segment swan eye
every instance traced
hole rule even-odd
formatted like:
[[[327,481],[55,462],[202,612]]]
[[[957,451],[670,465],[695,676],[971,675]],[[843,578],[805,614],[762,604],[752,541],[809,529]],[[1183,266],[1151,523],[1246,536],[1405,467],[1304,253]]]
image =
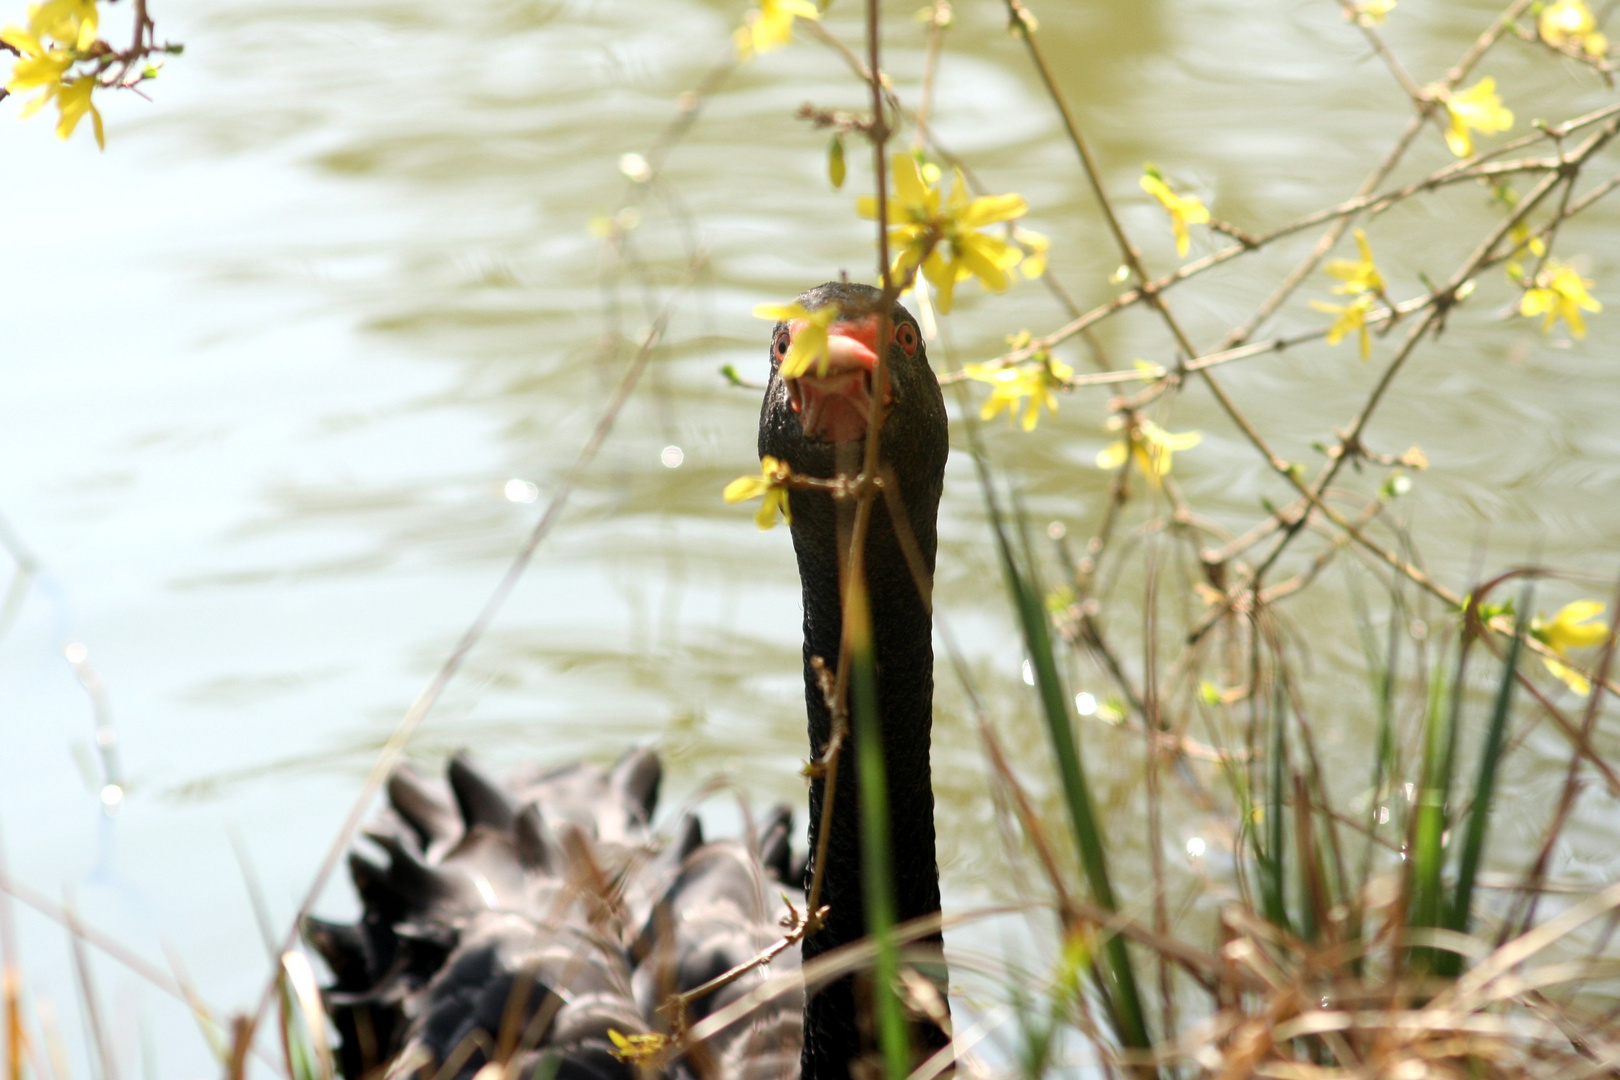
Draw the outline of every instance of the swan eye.
[[[916,328],[908,323],[898,323],[895,328],[895,340],[907,355],[913,355],[918,345],[918,334]]]
[[[778,331],[773,342],[772,350],[775,361],[779,363],[785,358],[789,350],[790,342],[790,335],[787,330]]]

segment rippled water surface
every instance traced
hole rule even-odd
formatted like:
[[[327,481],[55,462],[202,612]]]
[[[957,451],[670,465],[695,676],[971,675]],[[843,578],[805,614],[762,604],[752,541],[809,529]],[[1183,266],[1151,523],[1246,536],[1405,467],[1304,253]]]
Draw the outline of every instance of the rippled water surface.
[[[725,385],[719,366],[762,378],[766,330],[748,312],[838,273],[870,276],[870,229],[850,212],[869,175],[854,153],[848,190],[827,188],[824,137],[791,118],[801,103],[859,110],[864,94],[832,51],[802,43],[737,72],[674,152],[633,243],[657,290],[631,275],[605,285],[603,245],[586,227],[624,197],[619,155],[648,149],[686,91],[727,55],[738,6],[719,2],[153,1],[161,33],[188,44],[152,92],[107,103],[109,148],[56,143],[44,118],[4,128],[0,196],[0,511],[43,569],[0,653],[0,813],[10,872],[159,962],[170,945],[208,1001],[229,1010],[252,1003],[269,969],[233,844],[247,855],[278,928],[288,921],[381,743],[474,614],[586,437],[628,353],[602,361],[604,336],[640,334],[698,236],[712,259],[601,456],[499,619],[412,745],[425,762],[463,745],[488,761],[610,755],[634,740],[662,748],[675,798],[722,774],[756,798],[800,799],[803,743],[796,580],[785,530],[761,533],[717,492],[753,466],[758,393]],[[1154,266],[1174,265],[1163,217],[1135,188],[1143,159],[1155,161],[1228,219],[1260,230],[1348,195],[1406,122],[1402,94],[1332,3],[1117,2],[1038,8],[1057,71]],[[1571,348],[1506,315],[1512,298],[1496,273],[1436,347],[1421,352],[1368,432],[1377,450],[1420,444],[1433,464],[1400,509],[1436,577],[1461,590],[1474,568],[1527,557],[1612,575],[1620,504],[1614,312]],[[1021,190],[1053,245],[1053,270],[1087,307],[1109,297],[1116,253],[999,4],[960,3],[934,103],[939,133],[996,190]],[[1045,768],[968,461],[956,454],[944,506],[939,598],[1032,776]],[[1224,383],[1286,457],[1315,462],[1310,444],[1348,421],[1381,368],[1315,345],[1228,369]],[[1090,535],[1109,482],[1090,463],[1105,442],[1106,395],[1076,394],[1032,437],[994,427],[990,444],[1037,515]],[[958,687],[942,672],[936,761],[946,893],[958,904],[998,896],[982,764]],[[1205,432],[1175,468],[1192,505],[1229,528],[1244,529],[1282,489],[1196,386],[1176,405],[1175,426]],[[1473,188],[1405,205],[1373,226],[1380,262],[1402,296],[1445,274],[1494,214]],[[144,1036],[160,1076],[213,1070],[186,1014],[114,965],[96,965],[119,1047],[133,1063]],[[1254,307],[1315,234],[1174,294],[1194,340],[1210,343]],[[1407,3],[1390,19],[1390,40],[1420,81],[1439,77],[1495,9],[1489,2]],[[1563,117],[1611,100],[1596,80],[1511,41],[1487,63],[1526,123],[1556,97]],[[1018,326],[1044,332],[1065,316],[1038,285],[995,299],[968,289],[947,334],[957,360],[985,358]],[[1290,609],[1331,697],[1362,701],[1337,600],[1303,598]],[[58,929],[27,915],[22,936],[30,991],[73,1015],[70,955]],[[106,817],[90,700],[63,653],[72,641],[102,684],[128,797]],[[1603,206],[1583,217],[1566,242],[1612,306],[1620,217]],[[1099,333],[1116,360],[1172,360],[1154,322],[1136,312]],[[889,5],[896,81],[912,94],[924,57],[911,3]],[[1088,728],[1098,747],[1100,798],[1129,826],[1137,773],[1105,769],[1120,735]],[[1371,730],[1352,708],[1327,743],[1355,748]],[[1437,132],[1414,150],[1414,170],[1447,160]],[[1321,323],[1301,301],[1275,322],[1283,332]],[[854,44],[856,4],[842,2],[828,26]],[[329,915],[353,906],[341,880],[322,902]]]

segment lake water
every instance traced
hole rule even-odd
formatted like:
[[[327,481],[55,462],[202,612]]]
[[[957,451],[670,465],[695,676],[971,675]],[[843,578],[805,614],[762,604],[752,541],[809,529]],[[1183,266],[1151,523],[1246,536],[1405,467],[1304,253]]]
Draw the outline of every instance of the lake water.
[[[870,171],[852,147],[849,187],[837,193],[825,181],[825,137],[792,118],[801,103],[860,110],[867,99],[833,52],[806,40],[737,71],[675,151],[632,239],[654,290],[632,273],[605,281],[603,245],[587,227],[624,198],[621,154],[647,151],[685,92],[727,56],[741,4],[492,0],[479,4],[155,0],[159,35],[187,43],[150,92],[105,102],[109,147],[57,142],[45,117],[5,127],[0,153],[0,512],[42,567],[0,652],[0,816],[10,873],[162,965],[169,945],[207,1001],[225,1013],[252,1006],[270,969],[233,844],[247,853],[278,929],[286,926],[381,744],[479,607],[590,431],[628,352],[602,363],[604,335],[638,336],[685,262],[687,222],[712,258],[601,456],[498,620],[411,746],[430,767],[462,745],[489,763],[609,755],[644,740],[665,754],[671,803],[719,775],[760,799],[800,800],[803,745],[796,580],[786,530],[761,533],[719,488],[753,469],[758,392],[727,386],[718,367],[763,378],[767,328],[748,313],[845,270],[871,277],[871,228],[851,213]],[[1403,96],[1335,2],[1042,4],[1042,38],[1151,266],[1175,265],[1165,218],[1136,188],[1144,159],[1243,227],[1261,231],[1349,195],[1406,123]],[[1396,510],[1437,579],[1462,592],[1474,571],[1525,559],[1612,576],[1620,523],[1619,329],[1611,309],[1573,346],[1509,314],[1515,295],[1495,269],[1436,346],[1419,352],[1367,433],[1375,450],[1421,445],[1432,464]],[[1000,4],[959,4],[934,105],[939,135],[997,191],[1022,191],[1059,277],[1087,308],[1110,297],[1117,254]],[[1025,774],[1043,791],[1051,782],[971,470],[958,437],[943,514],[939,598]],[[1387,341],[1369,364],[1320,343],[1225,369],[1222,382],[1283,455],[1316,465],[1310,444],[1349,422],[1390,351]],[[1032,436],[992,424],[986,434],[1035,516],[1089,537],[1106,498],[1107,391],[1070,394]],[[959,686],[942,666],[936,756],[945,892],[959,906],[1004,896],[980,753]],[[1197,383],[1160,422],[1205,436],[1174,470],[1195,509],[1238,532],[1286,493]],[[1399,298],[1447,275],[1496,214],[1472,186],[1406,205],[1370,226],[1381,267]],[[1330,752],[1359,763],[1371,725],[1336,573],[1285,609],[1311,650],[1320,701],[1347,705],[1320,729]],[[216,1072],[185,1011],[110,962],[94,965],[126,1072],[144,1056],[163,1077]],[[1593,75],[1512,40],[1486,62],[1519,119],[1568,117],[1613,101]],[[1317,235],[1311,232],[1171,294],[1195,340],[1207,346],[1246,315]],[[1389,40],[1420,83],[1439,78],[1496,9],[1491,3],[1406,1],[1388,21]],[[957,363],[994,356],[1018,327],[1045,333],[1066,317],[1038,284],[997,299],[967,285],[947,333]],[[81,1047],[68,942],[58,927],[20,914],[25,983]],[[1136,735],[1087,724],[1101,798],[1130,844],[1140,799]],[[1562,245],[1614,308],[1620,214],[1606,203],[1572,223]],[[91,701],[64,649],[101,680],[126,796],[109,817]],[[1098,332],[1116,362],[1174,359],[1149,313],[1134,312]],[[914,101],[925,39],[910,2],[887,5],[896,83]],[[1532,744],[1522,795],[1556,782],[1559,740]],[[1320,275],[1266,332],[1320,326],[1304,300],[1330,298]],[[1436,130],[1411,153],[1410,177],[1450,160]],[[843,0],[826,25],[858,44],[858,5]],[[1594,879],[1613,880],[1613,851],[1570,855]],[[1172,855],[1206,824],[1191,814],[1165,826]],[[1129,642],[1138,620],[1122,585],[1113,620]],[[354,909],[342,879],[320,905],[332,917]],[[1128,879],[1143,875],[1140,843],[1116,852]],[[1607,590],[1548,587],[1547,604]],[[1075,689],[1109,693],[1099,674],[1082,669]],[[1368,493],[1382,477],[1346,474],[1345,488]],[[1194,256],[1220,246],[1196,228]]]

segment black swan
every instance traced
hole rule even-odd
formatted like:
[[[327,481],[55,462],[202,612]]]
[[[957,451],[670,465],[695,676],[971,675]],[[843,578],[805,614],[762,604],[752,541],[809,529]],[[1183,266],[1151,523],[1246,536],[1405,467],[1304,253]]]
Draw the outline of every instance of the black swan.
[[[341,1039],[340,1066],[349,1080],[374,1077],[470,1078],[495,1062],[491,1075],[588,1080],[638,1077],[847,1080],[874,1045],[865,977],[845,976],[802,997],[781,998],[676,1060],[623,1061],[614,1049],[628,1036],[669,1030],[659,1003],[731,969],[780,937],[785,898],[801,911],[815,868],[826,783],[810,781],[808,857],[792,858],[790,812],[778,807],[738,838],[705,842],[698,821],[688,814],[660,846],[650,829],[661,775],[657,757],[638,748],[613,765],[521,770],[498,784],[456,756],[442,784],[401,768],[387,784],[388,806],[367,832],[387,862],[354,852],[349,866],[364,912],[353,926],[308,919],[304,935],[333,971],[327,1004]],[[889,792],[893,890],[901,922],[940,911],[930,766],[933,664],[929,597],[947,442],[946,413],[915,319],[898,303],[891,309],[880,447],[885,483],[899,489],[875,500],[866,553],[882,744]],[[787,380],[777,370],[807,320],[778,323],[771,337],[771,375],[761,413],[757,448],[807,477],[851,476],[860,472],[876,355],[881,293],[867,286],[828,282],[798,298],[806,312],[837,305],[824,367]],[[810,753],[819,761],[833,723],[817,671],[837,668],[842,630],[839,580],[855,502],[821,488],[790,492],[791,529],[803,590],[804,667]],[[866,936],[856,755],[841,755],[823,872],[824,925],[802,943],[806,960]],[[687,1015],[693,1022],[747,993],[767,977],[758,969],[692,1003]],[[914,1015],[908,1023],[915,1061],[947,1044],[936,1022]],[[937,932],[922,944],[940,978],[944,963]],[[771,964],[773,973],[800,962],[790,948]],[[891,504],[905,507],[899,529],[888,513]]]

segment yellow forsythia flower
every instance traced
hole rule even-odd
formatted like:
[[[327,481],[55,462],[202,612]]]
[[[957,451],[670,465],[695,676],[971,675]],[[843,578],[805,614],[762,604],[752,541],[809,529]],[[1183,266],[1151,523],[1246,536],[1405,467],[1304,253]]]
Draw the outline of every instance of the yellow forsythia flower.
[[[1395,8],[1397,0],[1358,0],[1353,6],[1355,20],[1362,26],[1374,26],[1381,25],[1388,14]]]
[[[739,57],[745,59],[790,43],[793,36],[793,23],[795,18],[820,20],[820,12],[811,0],[759,0],[759,9],[748,12],[746,24],[735,31],[734,38]]]
[[[1013,231],[1013,240],[1020,248],[1024,257],[1018,268],[1026,279],[1033,280],[1040,278],[1045,272],[1050,241],[1049,237],[1033,230],[1015,227]]]
[[[1326,271],[1329,275],[1340,279],[1344,284],[1333,287],[1332,292],[1343,294],[1380,293],[1384,288],[1384,282],[1376,267],[1369,243],[1363,230],[1358,228],[1354,234],[1360,257],[1358,261],[1344,260],[1333,260],[1328,263]]]
[[[1608,625],[1591,622],[1603,613],[1605,605],[1594,600],[1579,600],[1566,605],[1549,621],[1536,617],[1529,628],[1532,635],[1547,645],[1561,657],[1568,660],[1568,649],[1590,647],[1604,643],[1608,636]],[[1590,693],[1590,683],[1577,672],[1553,658],[1544,658],[1543,662],[1551,673],[1584,697]]]
[[[1607,49],[1607,37],[1598,30],[1596,20],[1584,0],[1556,0],[1542,9],[1538,19],[1538,32],[1542,39],[1555,46],[1576,48],[1595,58],[1603,58]]]
[[[64,77],[76,58],[68,50],[48,48],[37,33],[16,27],[9,27],[0,32],[0,40],[18,51],[6,89],[13,94],[41,88],[42,93],[24,106],[19,114],[20,118],[31,116],[53,100],[57,102],[59,118],[55,133],[62,139],[68,139],[86,113],[91,116],[98,145],[104,146],[104,131],[101,117],[92,100],[92,95],[98,84],[93,76],[85,75],[69,80]]]
[[[57,95],[60,118],[55,131],[59,138],[64,140],[70,137],[79,122],[87,112],[91,116],[96,142],[104,150],[105,142],[102,117],[92,101],[92,94],[99,84],[92,76],[83,76],[63,84]]]
[[[1032,431],[1037,425],[1042,403],[1055,415],[1059,407],[1052,389],[1064,387],[1074,374],[1072,367],[1055,359],[1043,350],[1036,353],[1032,364],[1001,367],[983,364],[970,364],[963,369],[969,378],[989,384],[992,390],[981,411],[981,418],[988,421],[1006,409],[1010,421],[1014,420],[1024,397],[1029,399],[1022,422],[1023,431]],[[1008,340],[1017,348],[1028,343],[1029,336],[1027,332]]]
[[[1206,224],[1210,219],[1209,211],[1197,196],[1178,195],[1151,168],[1139,179],[1142,189],[1156,198],[1170,215],[1178,255],[1184,257],[1189,249],[1188,224]]]
[[[977,230],[1023,216],[1028,206],[1017,193],[969,199],[963,175],[955,169],[949,198],[943,201],[941,188],[930,183],[924,169],[912,155],[898,155],[893,162],[894,196],[886,201],[891,243],[896,250],[891,273],[902,280],[918,268],[937,292],[939,312],[950,313],[955,283],[974,277],[989,291],[1004,292],[1012,282],[1006,271],[1018,265],[1024,255],[1017,246]],[[857,214],[868,219],[877,219],[877,200],[872,196],[857,200]]]
[[[1514,125],[1513,113],[1505,107],[1496,93],[1494,77],[1484,77],[1470,89],[1446,93],[1443,98],[1450,117],[1450,124],[1445,135],[1447,144],[1456,157],[1462,158],[1470,156],[1473,152],[1471,129],[1486,134],[1505,132]]]
[[[1559,317],[1565,320],[1574,338],[1582,338],[1585,334],[1585,325],[1580,311],[1599,312],[1603,306],[1586,291],[1594,282],[1581,276],[1574,268],[1554,260],[1549,260],[1537,275],[1533,286],[1524,293],[1519,308],[1520,314],[1527,317],[1544,316],[1543,331],[1549,333]]]
[[[784,485],[792,474],[787,464],[767,454],[761,461],[761,475],[757,477],[741,477],[730,482],[723,491],[723,497],[727,503],[735,503],[763,496],[764,502],[755,519],[761,531],[775,526],[777,510],[781,511],[783,521],[791,526],[791,516],[788,490]]]
[[[48,36],[56,41],[60,46],[82,52],[89,49],[96,39],[99,21],[95,0],[47,0],[47,2],[30,6],[29,31],[42,38]]]
[[[1106,470],[1118,468],[1124,464],[1128,456],[1134,458],[1139,468],[1155,487],[1171,470],[1173,452],[1190,449],[1201,441],[1201,432],[1172,433],[1149,420],[1141,419],[1127,437],[1112,443],[1096,456],[1096,467]],[[1124,423],[1116,416],[1109,425],[1116,428]]]
[[[8,92],[16,94],[39,88],[47,88],[49,94],[30,103],[29,113],[38,109],[50,97],[49,88],[60,86],[64,74],[73,61],[71,54],[64,50],[48,48],[36,33],[16,27],[8,27],[0,32],[0,40],[17,51],[19,57],[13,64],[10,77],[5,87]]]
[[[810,311],[797,302],[790,305],[758,305],[752,310],[755,317],[776,322],[799,322],[800,326],[794,331],[789,351],[780,363],[779,372],[782,378],[797,378],[805,373],[813,363],[818,364],[818,374],[825,376],[830,358],[828,339],[830,324],[837,319],[840,309],[836,304],[828,304]]]
[[[633,1033],[626,1035],[613,1028],[608,1028],[608,1036],[613,1045],[612,1055],[622,1062],[633,1064],[655,1063],[669,1045],[672,1039],[667,1035],[658,1033],[642,1034]]]
[[[1533,235],[1529,223],[1521,221],[1510,229],[1509,237],[1513,245],[1512,257],[1507,260],[1504,269],[1508,276],[1516,282],[1520,282],[1524,275],[1524,269],[1517,259],[1526,251],[1538,258],[1545,255],[1547,250],[1544,242],[1540,237]]]
[[[1327,331],[1326,339],[1329,346],[1335,346],[1351,332],[1359,332],[1360,352],[1363,362],[1370,357],[1371,341],[1367,320],[1376,298],[1370,293],[1362,293],[1346,305],[1334,305],[1312,300],[1310,305],[1317,310],[1339,316]]]

